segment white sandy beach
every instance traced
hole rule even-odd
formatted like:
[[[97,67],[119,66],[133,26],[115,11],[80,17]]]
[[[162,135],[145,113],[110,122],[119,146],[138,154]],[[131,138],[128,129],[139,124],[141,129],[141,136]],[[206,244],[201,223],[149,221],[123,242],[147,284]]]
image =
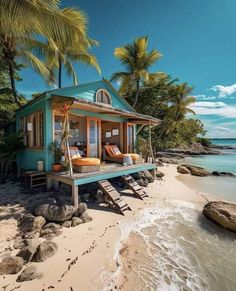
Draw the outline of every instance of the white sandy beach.
[[[17,275],[0,276],[0,286],[4,291],[17,290],[27,291],[38,290],[58,290],[63,291],[70,290],[81,290],[85,291],[90,290],[102,290],[107,285],[107,281],[112,273],[116,271],[118,265],[116,261],[115,255],[121,234],[120,233],[119,222],[133,220],[142,209],[153,207],[159,202],[168,199],[180,200],[194,203],[200,210],[210,197],[197,192],[187,187],[176,178],[178,174],[174,165],[166,165],[160,169],[166,174],[163,180],[157,180],[153,183],[149,185],[147,189],[149,197],[142,201],[132,196],[126,195],[124,198],[130,206],[133,211],[126,211],[124,217],[116,213],[112,210],[89,209],[89,214],[93,217],[93,221],[68,229],[63,227],[63,233],[54,239],[58,246],[57,254],[42,263],[32,263],[37,267],[37,271],[43,274],[42,278],[27,282],[19,283],[16,282]],[[16,215],[17,206],[13,202],[12,206],[1,206],[0,237],[0,244],[1,258],[7,253],[15,254],[17,252],[12,247],[17,230],[16,221],[12,215]],[[2,203],[6,198],[8,189],[3,187],[0,190],[0,198]],[[128,290],[132,290],[132,282],[128,282],[125,286],[121,284],[119,289]],[[21,208],[18,204],[18,211],[21,212]],[[14,191],[16,191],[19,186],[15,186]]]

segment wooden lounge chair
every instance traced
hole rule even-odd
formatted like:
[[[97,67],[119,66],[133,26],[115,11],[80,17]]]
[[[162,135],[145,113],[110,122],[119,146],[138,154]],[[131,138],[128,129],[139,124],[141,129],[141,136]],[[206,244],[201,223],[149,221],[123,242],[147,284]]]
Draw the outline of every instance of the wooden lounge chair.
[[[77,147],[70,147],[70,153],[72,165],[74,170],[78,172],[84,173],[91,172],[99,171],[100,169],[100,159],[94,158],[81,157],[81,156]]]
[[[127,210],[131,210],[131,209],[128,205],[122,198],[120,194],[111,184],[108,180],[102,180],[98,182],[98,185],[99,187],[102,191],[108,198],[112,203],[113,204],[120,214],[124,215],[124,211]]]
[[[144,161],[138,156],[140,155],[132,153],[122,154],[117,146],[118,145],[105,145],[103,149],[103,160],[108,161],[119,163],[123,163],[124,157],[128,155],[130,155],[133,162],[133,164],[140,164]]]

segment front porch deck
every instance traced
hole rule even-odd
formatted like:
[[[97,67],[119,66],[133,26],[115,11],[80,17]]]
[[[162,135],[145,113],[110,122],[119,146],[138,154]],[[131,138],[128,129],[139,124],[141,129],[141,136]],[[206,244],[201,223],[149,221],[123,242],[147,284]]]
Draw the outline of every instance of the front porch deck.
[[[51,188],[53,181],[57,186],[58,182],[61,182],[72,186],[72,202],[76,207],[78,204],[78,186],[102,180],[109,179],[121,176],[127,175],[141,171],[147,170],[151,170],[155,171],[157,165],[148,163],[141,164],[128,166],[124,166],[120,164],[102,164],[100,170],[100,171],[88,173],[74,173],[70,178],[70,174],[66,174],[53,172],[47,172],[47,189]]]

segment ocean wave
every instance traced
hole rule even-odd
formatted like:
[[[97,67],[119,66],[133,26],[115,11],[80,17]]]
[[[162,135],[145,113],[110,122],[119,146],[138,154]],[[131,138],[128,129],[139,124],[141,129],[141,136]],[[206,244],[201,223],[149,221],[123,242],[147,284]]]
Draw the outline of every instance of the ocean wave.
[[[122,289],[127,290],[234,290],[230,287],[236,286],[236,282],[232,271],[236,266],[236,252],[235,237],[232,237],[226,233],[225,237],[220,236],[218,228],[204,220],[200,212],[196,209],[194,204],[182,201],[174,200],[168,200],[152,208],[144,209],[134,221],[130,222],[120,222],[121,235],[121,239],[117,246],[116,258],[118,267],[116,272],[106,277],[106,286],[104,290]],[[227,279],[222,271],[227,269]]]

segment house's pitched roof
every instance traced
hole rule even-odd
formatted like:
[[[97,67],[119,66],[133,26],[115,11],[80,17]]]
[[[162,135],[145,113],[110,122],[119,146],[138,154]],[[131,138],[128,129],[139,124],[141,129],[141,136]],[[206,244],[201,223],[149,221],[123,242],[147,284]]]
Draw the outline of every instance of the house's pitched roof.
[[[58,89],[52,90],[49,92],[51,95],[58,96],[66,96],[75,98],[84,99],[91,102],[95,101],[95,97],[97,90],[102,89],[103,89],[107,90],[111,97],[112,101],[112,107],[117,108],[123,110],[127,110],[133,112],[135,111],[131,105],[121,96],[111,84],[108,80],[104,79],[98,81],[86,83],[75,86],[66,87]]]

